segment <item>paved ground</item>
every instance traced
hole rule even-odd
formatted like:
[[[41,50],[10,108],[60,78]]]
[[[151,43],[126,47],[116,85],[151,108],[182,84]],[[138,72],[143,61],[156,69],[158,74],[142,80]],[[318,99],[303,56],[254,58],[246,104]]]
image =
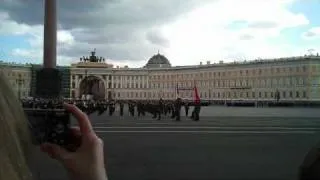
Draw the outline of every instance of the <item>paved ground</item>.
[[[149,117],[140,118],[124,117],[126,118],[92,115],[91,119],[96,131],[105,143],[107,170],[110,179],[125,180],[130,179],[149,180],[166,179],[197,180],[201,179],[232,180],[246,179],[259,180],[291,180],[297,177],[297,170],[307,151],[320,140],[320,120],[315,117],[320,117],[319,109],[263,108],[241,108],[219,107],[210,107],[202,109],[203,118],[197,123],[183,117],[181,122],[175,122],[168,118],[160,121],[153,120]],[[66,179],[65,173],[62,167],[35,149],[32,158],[32,168],[36,179]]]

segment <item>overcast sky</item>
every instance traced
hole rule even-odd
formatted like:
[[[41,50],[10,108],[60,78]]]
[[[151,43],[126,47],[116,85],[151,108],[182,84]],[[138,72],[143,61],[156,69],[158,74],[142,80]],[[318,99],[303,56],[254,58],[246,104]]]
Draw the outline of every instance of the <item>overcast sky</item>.
[[[201,61],[217,62],[221,60],[229,61],[260,58],[269,58],[300,55],[307,54],[309,49],[313,49],[315,54],[320,48],[320,21],[318,14],[320,10],[320,2],[316,0],[161,0],[157,1],[151,0],[58,0],[58,22],[59,26],[58,37],[58,64],[63,65],[68,65],[73,62],[77,62],[81,56],[88,56],[90,51],[97,48],[97,55],[105,57],[110,64],[133,67],[142,67],[150,57],[159,51],[167,57],[173,65],[184,65],[197,64]],[[42,63],[43,26],[43,0],[0,0],[0,59],[6,61]]]

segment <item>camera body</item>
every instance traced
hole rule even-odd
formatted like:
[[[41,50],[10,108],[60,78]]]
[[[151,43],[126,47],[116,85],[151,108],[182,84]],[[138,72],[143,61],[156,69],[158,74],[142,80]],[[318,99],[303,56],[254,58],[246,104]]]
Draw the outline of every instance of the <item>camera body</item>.
[[[70,114],[64,109],[44,109],[24,108],[24,111],[27,117],[32,138],[33,145],[39,145],[46,142],[56,144],[65,147],[71,143],[71,139],[70,120]]]

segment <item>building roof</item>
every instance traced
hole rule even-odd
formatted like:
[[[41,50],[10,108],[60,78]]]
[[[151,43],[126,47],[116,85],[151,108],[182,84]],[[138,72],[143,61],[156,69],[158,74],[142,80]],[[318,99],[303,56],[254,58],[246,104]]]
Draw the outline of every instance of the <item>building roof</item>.
[[[160,54],[160,53],[157,54],[152,56],[148,61],[145,67],[149,68],[164,67],[171,67],[171,65],[169,61],[165,56]]]

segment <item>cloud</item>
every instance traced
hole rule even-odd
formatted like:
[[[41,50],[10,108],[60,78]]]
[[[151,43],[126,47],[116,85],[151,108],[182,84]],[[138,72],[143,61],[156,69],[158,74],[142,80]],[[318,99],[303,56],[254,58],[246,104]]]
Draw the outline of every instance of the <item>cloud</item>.
[[[302,35],[303,38],[309,40],[319,39],[320,37],[320,27],[314,27],[310,29],[304,33]]]
[[[259,28],[266,29],[273,28],[278,27],[278,26],[277,22],[267,21],[262,21],[260,22],[254,22],[250,24],[248,24],[248,27],[251,28],[256,28],[261,29]]]
[[[129,59],[135,61],[147,60],[156,50],[168,46],[168,42],[161,34],[161,32],[155,32],[154,29],[175,20],[180,16],[196,7],[201,6],[213,0],[204,0],[200,3],[196,0],[177,0],[173,1],[169,0],[156,1],[142,0],[77,0],[77,4],[76,2],[69,0],[58,1],[58,7],[60,34],[60,38],[68,38],[62,44],[60,43],[58,49],[62,56],[75,57],[82,56],[93,48],[97,48],[99,54],[116,61],[124,61]],[[0,11],[7,13],[6,19],[15,26],[11,28],[3,27],[8,32],[14,32],[25,24],[27,31],[34,31],[29,29],[43,24],[43,1],[35,0],[0,0],[1,5]],[[40,46],[41,36],[35,35],[34,40],[30,40],[32,45],[36,44],[40,51]]]
[[[59,0],[58,8],[59,16],[58,49],[58,63],[65,64],[76,61],[81,57],[88,55],[91,50],[97,48],[97,55],[105,57],[108,61],[116,64],[140,67],[144,65],[149,58],[159,50],[166,55],[173,65],[190,64],[196,64],[204,58],[213,61],[238,58],[244,59],[260,57],[270,57],[294,55],[298,50],[293,46],[286,47],[287,42],[272,43],[271,39],[281,38],[283,30],[308,25],[309,21],[303,14],[290,12],[287,7],[296,1],[292,0],[240,0],[173,0],[152,1],[148,0],[77,0],[77,4],[70,0]],[[12,52],[17,56],[42,59],[43,11],[43,1],[35,0],[0,0],[0,34],[27,34],[31,38],[27,39],[32,49],[17,49]]]
[[[280,39],[284,30],[304,26],[310,23],[308,19],[303,14],[290,12],[287,7],[295,1],[263,0],[243,0],[239,1],[233,0],[221,0],[196,9],[178,21],[165,27],[165,35],[170,41],[170,48],[167,52],[169,59],[176,58],[174,65],[181,64],[194,64],[202,59],[208,59],[217,62],[222,59],[226,59],[235,60],[229,58],[239,54],[240,57],[234,59],[252,59],[259,57],[263,58],[298,55],[300,55],[292,43],[292,51],[288,50],[289,48],[285,46],[289,42],[281,41],[271,41],[274,39]],[[232,47],[233,51],[225,50]]]
[[[146,34],[147,38],[147,40],[151,43],[155,45],[164,46],[162,47],[167,47],[169,44],[169,40],[166,39],[161,32],[156,30],[153,30],[151,31]]]
[[[239,39],[242,40],[250,40],[254,39],[254,36],[250,34],[242,34],[244,35],[239,35]]]

